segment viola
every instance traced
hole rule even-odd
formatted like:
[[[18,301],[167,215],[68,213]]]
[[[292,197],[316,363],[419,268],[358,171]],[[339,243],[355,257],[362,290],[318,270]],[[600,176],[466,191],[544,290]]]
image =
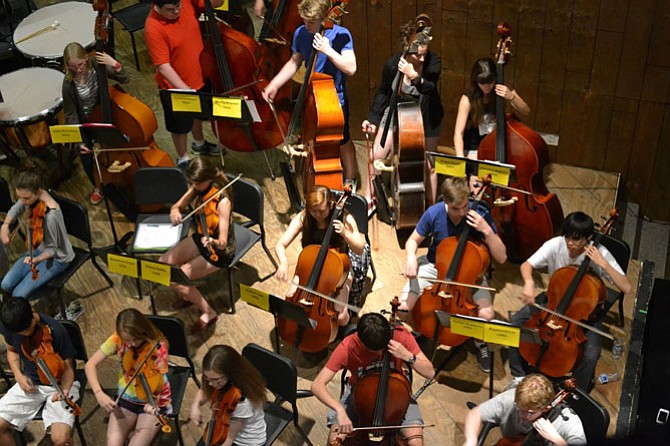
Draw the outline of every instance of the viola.
[[[141,371],[137,377],[141,384],[144,391],[153,410],[153,413],[157,420],[158,421],[157,426],[161,426],[161,431],[165,433],[170,433],[172,429],[168,421],[166,416],[161,413],[156,403],[149,383],[144,373]]]
[[[26,241],[29,252],[31,271],[31,279],[36,281],[39,277],[39,272],[36,265],[33,260],[33,251],[39,247],[43,239],[43,223],[47,211],[47,207],[44,201],[38,199],[27,211],[26,216],[28,220],[28,237]]]
[[[34,350],[32,354],[33,360],[37,365],[39,369],[47,378],[52,387],[56,389],[60,396],[62,401],[67,405],[71,413],[75,416],[79,416],[81,413],[81,408],[70,396],[65,394],[58,382],[51,372],[48,364],[39,354],[37,350]]]
[[[221,389],[215,389],[211,396],[211,418],[207,426],[203,440],[204,446],[209,446],[222,444],[228,438],[229,425],[230,419],[238,404],[241,398],[241,394],[240,390],[229,382],[226,386]]]
[[[24,356],[30,360],[34,360],[34,353],[44,361],[51,376],[58,382],[62,377],[65,367],[64,361],[58,353],[53,349],[53,338],[51,329],[47,324],[39,323],[34,334],[30,336],[24,337],[21,346]],[[51,382],[45,371],[38,367],[38,374],[41,384],[50,386]]]
[[[219,188],[212,186],[210,188],[204,196],[199,196],[196,201],[197,206],[201,205],[203,202],[208,201],[198,213],[199,217],[198,233],[204,237],[209,237],[209,234],[218,234],[219,226],[219,216],[217,208],[220,200]],[[210,261],[217,262],[219,258],[213,245],[209,243],[208,248]]]
[[[320,297],[311,291],[324,295],[332,296],[344,283],[349,272],[350,262],[347,253],[341,253],[330,247],[331,238],[334,231],[334,221],[340,217],[346,203],[352,192],[348,186],[334,208],[321,245],[309,245],[303,248],[299,256],[295,273],[298,277],[300,286],[288,301],[302,306],[308,317],[316,322],[314,328],[305,332],[304,328],[289,319],[280,318],[278,322],[279,335],[285,342],[293,344],[300,350],[306,352],[319,352],[324,350],[335,338],[337,334],[337,313],[332,302]]]
[[[553,313],[537,312],[526,322],[525,327],[538,330],[543,343],[535,344],[520,342],[519,352],[526,361],[544,374],[553,377],[563,376],[574,369],[582,355],[586,337],[581,326],[560,317],[563,315],[575,321],[590,321],[600,314],[606,297],[606,287],[601,279],[588,271],[590,260],[586,255],[579,268],[570,265],[556,270],[550,279],[547,292],[548,302],[546,306]],[[605,234],[610,230],[618,215],[618,209],[613,209],[608,220],[594,237],[592,243],[597,247]]]
[[[523,262],[531,255],[560,228],[564,218],[562,208],[557,196],[547,190],[543,180],[543,171],[549,161],[548,149],[545,142],[537,133],[514,118],[505,120],[505,99],[496,95],[496,129],[482,140],[478,149],[478,159],[495,161],[516,165],[516,182],[510,182],[511,187],[533,193],[519,197],[511,196],[501,196],[495,201],[503,203],[515,203],[509,206],[497,206],[492,209],[492,215],[507,250],[509,259],[516,262]],[[504,84],[504,66],[507,60],[511,43],[511,31],[508,24],[502,23],[497,26],[500,37],[497,48],[497,83]],[[506,190],[500,194],[513,193]]]
[[[450,329],[437,324],[435,311],[440,310],[450,314],[456,314],[472,316],[477,315],[477,305],[472,301],[473,288],[452,283],[476,285],[481,283],[490,264],[490,254],[487,247],[482,242],[470,240],[471,226],[464,222],[465,227],[459,237],[447,237],[438,245],[435,266],[438,272],[437,277],[441,280],[424,289],[420,297],[412,310],[412,316],[415,328],[427,338],[432,339],[438,329],[438,342],[443,345],[457,346],[466,341],[468,337],[452,333]],[[482,180],[482,187],[470,208],[476,211],[480,204],[486,189],[490,182],[490,177]]]

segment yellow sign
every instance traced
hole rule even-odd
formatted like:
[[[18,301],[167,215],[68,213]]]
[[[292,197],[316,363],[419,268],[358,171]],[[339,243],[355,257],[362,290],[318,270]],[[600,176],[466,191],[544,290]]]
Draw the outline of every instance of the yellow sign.
[[[494,183],[506,186],[509,185],[510,169],[506,167],[487,164],[480,164],[478,170],[478,174],[479,178],[485,178],[487,175],[491,174],[491,181]]]
[[[165,286],[169,286],[171,281],[171,269],[170,265],[145,260],[141,260],[140,264],[141,268],[141,278],[150,281],[161,284]]]
[[[54,125],[49,127],[51,138],[53,143],[71,143],[82,142],[82,138],[80,129],[80,125]]]
[[[511,326],[502,325],[498,325],[487,323],[484,328],[484,341],[512,347],[518,347],[520,339],[520,328]]]
[[[264,310],[269,312],[269,293],[264,292],[253,288],[243,284],[240,284],[240,296],[242,300],[256,307]]]
[[[229,0],[223,0],[223,2],[221,6],[214,8],[214,9],[222,11],[228,11],[229,9]]]
[[[200,102],[200,98],[198,95],[179,93],[174,93],[174,91],[171,95],[171,102],[173,111],[178,112],[186,112],[201,113],[202,111]]]
[[[117,254],[108,253],[107,264],[108,262],[108,268],[110,272],[128,276],[133,278],[137,278],[138,276],[137,260],[131,257],[122,256]]]
[[[466,159],[455,159],[451,158],[435,157],[435,169],[438,174],[440,174],[457,177],[464,177],[466,174]]]
[[[242,116],[242,98],[230,98],[212,97],[213,107],[213,115],[215,116],[240,119]]]
[[[450,328],[452,333],[475,338],[480,340],[484,339],[484,327],[485,323],[483,321],[453,316],[450,319]]]

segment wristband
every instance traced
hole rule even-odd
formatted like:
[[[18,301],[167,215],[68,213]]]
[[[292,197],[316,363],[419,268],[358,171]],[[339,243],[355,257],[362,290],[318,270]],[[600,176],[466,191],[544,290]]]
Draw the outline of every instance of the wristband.
[[[121,63],[118,61],[116,61],[116,63],[114,67],[115,72],[116,71],[120,70],[121,66]]]

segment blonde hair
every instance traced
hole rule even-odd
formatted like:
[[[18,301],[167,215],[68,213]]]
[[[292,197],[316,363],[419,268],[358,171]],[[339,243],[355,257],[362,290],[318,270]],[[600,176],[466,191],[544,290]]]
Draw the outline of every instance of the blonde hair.
[[[448,177],[443,181],[441,189],[444,202],[449,205],[460,204],[469,199],[469,189],[467,180],[463,177]]]
[[[324,20],[328,11],[331,7],[331,0],[302,0],[298,6],[298,11],[301,18],[311,20]]]
[[[550,404],[554,396],[554,389],[552,384],[545,376],[538,374],[532,374],[525,377],[516,388],[515,393],[515,402],[518,407],[534,410],[539,410]]]
[[[140,312],[133,308],[123,310],[117,315],[116,322],[116,330],[119,337],[123,331],[135,339],[143,341],[161,341],[167,343],[167,342],[162,332],[149,320]]]
[[[77,42],[68,43],[64,49],[63,56],[63,63],[65,74],[65,79],[69,81],[72,80],[74,72],[69,66],[70,61],[73,59],[87,59],[87,69],[90,69],[92,67],[91,62],[86,51],[82,45]]]

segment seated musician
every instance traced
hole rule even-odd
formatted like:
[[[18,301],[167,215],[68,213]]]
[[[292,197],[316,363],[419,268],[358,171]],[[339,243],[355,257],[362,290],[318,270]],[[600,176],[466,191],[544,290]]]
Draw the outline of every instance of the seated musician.
[[[63,55],[65,74],[62,86],[63,107],[66,124],[80,124],[88,122],[89,115],[100,102],[100,93],[96,68],[100,64],[104,65],[108,76],[112,79],[122,83],[128,83],[130,79],[126,71],[119,62],[105,52],[97,52],[95,57],[90,57],[82,45],[75,41],[66,45]],[[91,142],[82,142],[79,147],[82,166],[94,188],[89,197],[92,204],[99,204],[102,200],[101,192],[97,185],[94,175],[94,164]]]
[[[597,249],[589,243],[594,231],[594,222],[587,214],[578,211],[568,214],[563,222],[562,234],[547,241],[520,267],[524,282],[523,299],[526,305],[509,320],[512,324],[521,326],[530,318],[532,312],[540,311],[529,306],[534,302],[544,306],[548,300],[544,293],[537,296],[535,283],[532,271],[547,268],[549,279],[557,269],[571,265],[579,266],[587,256],[590,260],[590,271],[618,288],[625,293],[630,293],[632,288],[629,280],[610,252],[601,244]],[[588,391],[591,387],[596,365],[601,351],[601,338],[599,334],[584,329],[586,337],[583,356],[572,372],[579,388]],[[511,372],[517,382],[526,374],[525,370],[527,365],[517,349],[511,348],[509,360]],[[600,317],[589,323],[598,328],[603,325]]]
[[[264,416],[264,403],[267,399],[266,390],[262,376],[247,359],[229,345],[214,345],[204,357],[202,367],[202,387],[198,392],[192,404],[190,418],[197,427],[208,423],[203,417],[201,407],[206,404],[218,408],[215,420],[214,434],[210,439],[212,444],[220,444],[224,446],[262,446],[266,444],[266,424]],[[206,442],[209,426],[208,424],[197,446],[203,446]],[[216,404],[221,391],[224,395],[221,400],[231,402],[224,407],[220,407]],[[215,434],[223,432],[224,424],[228,425],[226,436],[222,438]],[[236,392],[235,397],[228,398],[230,392]]]
[[[10,298],[5,300],[0,311],[0,332],[4,337],[7,348],[7,360],[16,382],[0,400],[0,444],[7,446],[15,445],[14,438],[11,429],[22,431],[44,405],[43,416],[45,427],[50,430],[52,443],[56,446],[70,445],[72,428],[75,417],[63,400],[59,392],[48,382],[43,382],[40,378],[36,363],[32,356],[32,350],[48,345],[45,350],[52,348],[56,355],[49,358],[43,358],[58,383],[63,393],[76,402],[79,398],[80,383],[74,380],[74,363],[75,349],[65,328],[57,321],[45,315],[36,313],[25,299]],[[62,374],[58,375],[56,370],[51,371],[61,360],[63,364]]]
[[[274,247],[279,261],[279,266],[275,276],[282,281],[288,281],[288,259],[286,250],[296,237],[301,233],[303,248],[309,245],[321,245],[327,228],[335,208],[331,190],[324,186],[316,185],[308,194],[306,198],[306,208],[294,216],[288,228]],[[370,247],[366,244],[364,236],[358,231],[355,219],[349,214],[345,213],[344,219],[334,221],[334,233],[330,241],[330,247],[336,248],[341,253],[348,253],[351,264],[350,272],[344,284],[337,292],[336,299],[344,303],[351,302],[358,307],[360,296],[370,261]],[[345,326],[349,321],[349,313],[346,306],[335,305],[339,312],[338,317],[338,325]],[[292,280],[297,284],[299,278],[295,276]]]
[[[269,83],[262,93],[264,98],[271,103],[279,89],[295,75],[303,61],[308,60],[314,49],[319,53],[314,66],[314,71],[332,76],[344,115],[344,127],[343,138],[340,143],[340,156],[344,173],[344,181],[353,185],[355,193],[357,168],[355,148],[349,134],[349,115],[348,100],[346,88],[346,78],[355,74],[357,68],[352,37],[348,29],[339,25],[334,25],[332,29],[327,29],[322,36],[319,31],[331,6],[331,0],[302,0],[298,6],[299,13],[304,22],[293,34],[292,56],[273,79]]]
[[[160,429],[160,425],[157,421],[156,412],[165,415],[172,412],[170,384],[167,377],[168,367],[168,345],[161,331],[136,309],[125,309],[117,315],[115,332],[103,343],[85,365],[85,370],[87,378],[98,404],[109,413],[106,441],[107,446],[123,446],[134,429],[131,445],[138,446],[149,446]],[[109,357],[115,355],[120,359],[120,366],[117,387],[117,402],[104,392],[98,376],[98,366]],[[151,405],[138,375],[131,381],[136,370],[142,370],[151,389],[156,408]],[[150,357],[142,367],[142,361],[148,356]],[[158,342],[159,347],[152,351]]]
[[[386,159],[393,151],[393,129],[390,127],[384,147],[381,147],[381,139],[388,117],[391,98],[398,87],[394,83],[397,72],[402,74],[402,81],[399,102],[415,101],[420,104],[424,131],[425,151],[432,152],[437,150],[444,112],[437,87],[442,69],[441,57],[431,51],[428,42],[418,46],[415,52],[410,52],[405,58],[402,51],[397,53],[386,61],[383,68],[381,81],[367,118],[362,123],[362,131],[376,135],[371,159]],[[419,20],[431,20],[424,13],[400,28],[402,42],[409,44]],[[435,202],[437,186],[437,175],[433,166],[427,165],[430,177],[427,183],[426,198],[431,205]],[[370,203],[372,199],[371,185],[376,173],[372,171],[365,189],[365,195]]]
[[[194,215],[198,230],[189,238],[184,239],[161,256],[159,261],[179,266],[189,279],[194,280],[204,277],[228,266],[234,257],[235,249],[235,240],[232,219],[232,195],[230,189],[226,189],[202,209],[208,228],[207,236],[201,227],[199,214]],[[189,187],[188,191],[171,207],[170,218],[174,225],[182,222],[181,210],[192,204],[199,204],[228,184],[228,180],[224,173],[204,157],[196,157],[189,164],[185,172]],[[181,309],[194,305],[199,309],[201,316],[192,328],[193,333],[201,332],[215,325],[218,316],[198,289],[194,286],[172,283],[171,288],[181,295],[183,300],[173,303],[173,309]]]
[[[481,239],[488,248],[493,259],[500,264],[506,261],[506,248],[497,233],[492,217],[486,208],[482,206],[475,210],[470,208],[468,183],[465,178],[448,177],[442,184],[443,203],[437,203],[426,210],[405,245],[407,259],[403,273],[409,279],[400,296],[401,305],[399,309],[401,317],[406,317],[407,313],[412,311],[424,288],[434,284],[429,279],[437,278],[437,271],[435,264],[438,245],[448,237],[459,236],[467,224],[477,231],[472,237]],[[487,290],[479,289],[473,293],[472,299],[478,307],[478,316],[490,321],[494,316],[491,293]],[[475,341],[478,348],[478,362],[481,369],[487,373],[490,369],[490,356],[486,343]],[[417,251],[420,244],[430,235],[433,239],[426,255],[417,258]]]
[[[32,160],[30,167],[20,172],[15,178],[15,192],[18,199],[8,212],[7,217],[0,228],[0,239],[4,245],[8,245],[11,238],[10,226],[17,220],[28,220],[31,229],[26,232],[32,233],[32,246],[12,266],[2,280],[1,286],[3,291],[14,297],[31,299],[36,290],[64,271],[73,260],[75,255],[66,230],[63,214],[58,204],[47,191],[45,185],[46,170],[41,165]]]
[[[554,399],[554,390],[550,381],[542,375],[534,374],[526,377],[519,383],[517,387],[506,391],[470,410],[466,416],[464,429],[465,439],[463,446],[476,446],[480,430],[483,422],[490,422],[500,425],[502,436],[506,439],[515,440],[522,436],[521,441],[534,429],[545,440],[544,444],[560,446],[587,444],[582,422],[575,412],[565,405],[556,406],[560,411],[553,421],[543,417],[547,407]],[[514,441],[512,444],[522,444]]]
[[[423,377],[430,380],[434,374],[433,366],[430,361],[421,351],[413,336],[402,327],[396,327],[391,340],[390,323],[379,313],[367,313],[360,318],[357,325],[357,332],[345,338],[335,349],[324,367],[313,381],[311,390],[320,401],[330,408],[328,415],[328,425],[330,426],[329,445],[338,438],[342,439],[358,424],[354,404],[354,394],[360,375],[368,367],[379,363],[386,348],[392,357],[392,365],[397,370],[402,370],[403,365],[407,365]],[[340,400],[332,396],[327,386],[339,371],[345,369],[350,373],[349,382]],[[420,446],[424,445],[422,427],[408,427],[400,430],[400,435],[407,446]],[[402,425],[409,426],[423,425],[423,420],[418,405],[412,397]]]
[[[456,151],[456,155],[461,157],[466,156],[477,160],[477,150],[482,139],[496,128],[496,97],[500,96],[510,103],[514,112],[527,117],[531,109],[516,91],[502,84],[496,84],[496,64],[490,57],[476,60],[472,68],[470,85],[461,97],[458,108],[454,131],[454,147]]]

